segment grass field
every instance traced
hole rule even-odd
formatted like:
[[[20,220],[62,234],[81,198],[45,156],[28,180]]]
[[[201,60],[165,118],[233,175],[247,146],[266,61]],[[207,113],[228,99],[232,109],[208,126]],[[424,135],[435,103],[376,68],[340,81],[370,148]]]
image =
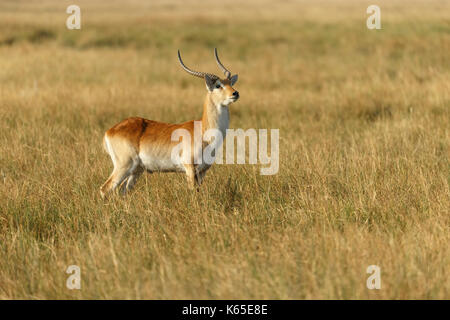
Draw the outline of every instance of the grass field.
[[[366,9],[373,1],[214,1],[205,7],[203,1],[86,1],[0,1],[0,299],[117,299],[246,299],[450,299],[450,162],[450,22],[448,1],[376,1],[381,8],[382,30],[368,30]],[[190,192],[183,174],[144,174],[132,194],[103,201],[98,191],[113,167],[101,145],[104,131],[129,115],[169,122],[180,122],[201,117],[205,83],[184,73],[178,64],[176,50],[181,48],[186,64],[203,71],[220,74],[213,57],[213,48],[218,47],[222,61],[241,79],[235,86],[242,98],[232,106],[230,128],[280,128],[280,171],[274,176],[259,176],[259,165],[215,165],[208,173],[199,193]],[[81,7],[82,30],[68,30],[65,26],[67,5],[75,3]],[[81,267],[81,290],[66,289],[66,269],[70,264]],[[367,266],[378,265],[381,269],[381,290],[367,290]]]

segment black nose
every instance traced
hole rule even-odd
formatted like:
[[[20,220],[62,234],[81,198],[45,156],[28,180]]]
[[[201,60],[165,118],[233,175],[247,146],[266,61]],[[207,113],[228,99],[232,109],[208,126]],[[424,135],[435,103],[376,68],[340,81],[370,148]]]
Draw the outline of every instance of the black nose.
[[[238,91],[234,91],[233,94],[234,97],[239,98],[239,92]]]

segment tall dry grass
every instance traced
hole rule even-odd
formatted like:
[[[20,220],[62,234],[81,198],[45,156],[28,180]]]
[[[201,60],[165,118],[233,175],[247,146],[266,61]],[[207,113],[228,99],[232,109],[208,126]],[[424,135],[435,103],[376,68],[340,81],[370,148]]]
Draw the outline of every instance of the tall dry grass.
[[[154,1],[142,5],[140,1],[77,1],[82,10],[82,30],[69,32],[65,27],[67,1],[5,1],[0,3],[0,299],[31,298],[41,299],[118,298],[156,299],[179,298],[384,299],[449,298],[449,247],[450,167],[449,163],[450,37],[449,3],[442,1],[378,1],[382,11],[382,30],[373,31],[366,28],[366,1],[213,2],[206,9],[202,1]],[[275,176],[259,176],[259,166],[243,165],[213,166],[199,194],[190,192],[182,175],[156,174],[143,176],[132,194],[103,202],[97,191],[113,168],[100,143],[104,131],[127,116],[139,116],[169,122],[179,122],[200,117],[205,85],[181,71],[175,56],[179,47],[188,65],[218,74],[211,50],[217,45],[224,63],[239,74],[240,101],[231,108],[231,128],[280,128],[280,171]],[[65,269],[72,263],[81,267],[82,290],[67,290]],[[382,290],[366,289],[366,267],[373,264],[381,267]]]

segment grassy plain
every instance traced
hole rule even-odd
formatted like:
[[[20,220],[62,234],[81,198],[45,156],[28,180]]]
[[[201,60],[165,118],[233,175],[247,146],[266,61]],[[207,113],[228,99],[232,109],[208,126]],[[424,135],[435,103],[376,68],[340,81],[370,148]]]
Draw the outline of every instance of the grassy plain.
[[[450,189],[449,137],[450,112],[450,3],[445,1],[377,1],[381,8],[382,30],[366,29],[367,1],[214,1],[205,6],[203,1],[76,1],[82,11],[82,30],[66,30],[66,7],[74,1],[0,1],[0,299],[30,298],[35,299],[131,298],[135,299],[231,298],[286,299],[450,299]],[[231,107],[231,128],[280,128],[280,171],[274,176],[259,176],[259,165],[216,165],[209,171],[200,193],[191,193],[183,175],[170,174],[143,175],[132,194],[101,201],[98,191],[113,167],[101,146],[103,131],[129,115],[169,122],[180,122],[200,117],[205,88],[201,80],[186,75],[177,64],[176,51],[180,47],[186,64],[203,71],[220,73],[213,59],[213,47],[218,47],[223,63],[239,76],[240,101]],[[67,290],[65,269],[73,264],[81,267],[82,290]],[[366,289],[367,266],[380,265],[382,286],[379,291]]]

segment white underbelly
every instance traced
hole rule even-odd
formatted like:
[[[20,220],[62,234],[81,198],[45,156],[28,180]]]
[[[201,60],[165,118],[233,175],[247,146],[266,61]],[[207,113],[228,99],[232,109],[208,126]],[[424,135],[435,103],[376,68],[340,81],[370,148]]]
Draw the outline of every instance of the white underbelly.
[[[151,156],[141,153],[139,156],[142,163],[146,170],[153,172],[159,172],[157,171],[166,172],[185,172],[185,167],[180,163],[174,163],[170,157],[161,157]]]

